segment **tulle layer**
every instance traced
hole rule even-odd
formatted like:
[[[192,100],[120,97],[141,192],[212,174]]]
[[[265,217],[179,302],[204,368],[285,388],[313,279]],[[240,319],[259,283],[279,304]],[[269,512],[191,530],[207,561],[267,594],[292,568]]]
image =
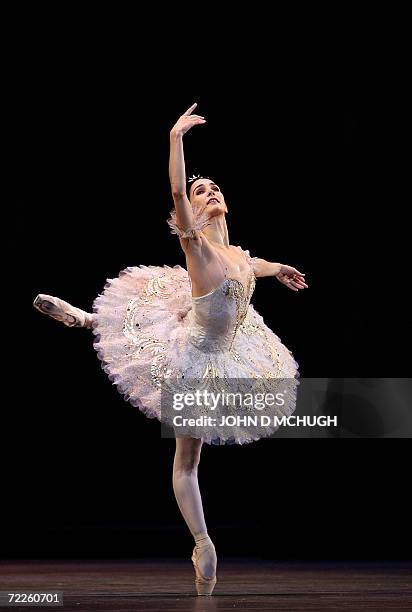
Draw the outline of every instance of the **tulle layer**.
[[[116,279],[108,279],[103,292],[93,302],[93,320],[94,346],[103,369],[125,399],[140,410],[149,418],[155,418],[171,427],[172,410],[165,410],[169,391],[182,388],[183,382],[195,379],[215,382],[218,388],[228,379],[253,379],[263,391],[272,392],[278,379],[289,381],[287,398],[282,406],[274,406],[270,413],[279,417],[292,415],[296,407],[296,394],[299,375],[298,366],[291,353],[269,327],[265,325],[263,319],[250,304],[246,317],[238,329],[230,351],[204,352],[188,341],[192,306],[190,281],[187,271],[180,266],[142,266],[125,268]],[[241,425],[228,428],[215,425],[193,430],[193,437],[200,437],[208,444],[245,444],[271,435],[277,430],[277,426],[250,427]],[[214,415],[220,423],[220,410]]]

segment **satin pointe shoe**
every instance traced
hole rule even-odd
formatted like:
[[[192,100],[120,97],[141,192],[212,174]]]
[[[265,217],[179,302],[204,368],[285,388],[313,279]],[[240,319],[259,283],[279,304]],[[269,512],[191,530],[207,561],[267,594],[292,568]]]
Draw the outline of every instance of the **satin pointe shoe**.
[[[51,317],[69,327],[81,327],[92,328],[92,314],[75,307],[67,302],[56,297],[45,294],[38,294],[33,302],[33,306],[41,312]]]
[[[199,567],[199,556],[201,556],[202,552],[205,548],[213,547],[214,550],[214,544],[209,544],[199,549],[195,546],[191,559],[193,563],[195,572],[195,584],[198,596],[209,595],[211,596],[217,581],[216,573],[211,577],[207,578],[204,576],[202,574]]]

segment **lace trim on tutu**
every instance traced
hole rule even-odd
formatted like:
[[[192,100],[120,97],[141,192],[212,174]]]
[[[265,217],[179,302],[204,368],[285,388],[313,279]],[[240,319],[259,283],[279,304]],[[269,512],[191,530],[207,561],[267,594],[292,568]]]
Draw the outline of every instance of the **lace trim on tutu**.
[[[193,211],[193,222],[191,227],[184,230],[178,225],[177,220],[176,210],[172,209],[170,212],[170,216],[167,220],[168,225],[171,229],[171,233],[179,236],[179,238],[188,238],[192,239],[196,237],[195,232],[203,230],[206,226],[210,224],[210,219],[206,207],[201,208]]]

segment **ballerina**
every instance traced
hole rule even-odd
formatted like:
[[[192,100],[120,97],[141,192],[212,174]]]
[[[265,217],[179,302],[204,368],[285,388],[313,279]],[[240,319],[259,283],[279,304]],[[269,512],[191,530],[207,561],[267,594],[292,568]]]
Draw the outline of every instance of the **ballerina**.
[[[209,177],[198,175],[186,181],[183,136],[195,126],[207,123],[205,117],[195,114],[196,102],[180,116],[170,132],[169,177],[174,206],[167,221],[172,233],[177,235],[186,260],[187,269],[178,266],[133,266],[121,271],[116,279],[108,279],[103,292],[93,301],[93,313],[84,311],[59,298],[44,294],[36,296],[33,305],[40,311],[70,327],[90,328],[95,336],[94,345],[103,368],[124,398],[147,416],[171,425],[169,412],[161,409],[161,392],[167,383],[193,379],[209,380],[254,379],[265,384],[277,379],[289,379],[298,384],[299,370],[292,354],[257,313],[250,303],[257,277],[273,277],[294,292],[306,289],[305,275],[293,267],[251,256],[248,250],[230,244],[225,215],[228,207],[220,187]],[[178,506],[195,543],[191,559],[195,573],[195,584],[198,595],[211,595],[216,584],[217,554],[206,526],[198,480],[198,467],[203,443],[216,444],[246,444],[271,435],[278,426],[247,427],[241,424],[229,429],[216,424],[193,430],[190,436],[176,435],[176,448],[173,465],[173,488]],[[296,392],[291,392],[283,406],[274,408],[272,414],[289,416],[296,408]]]

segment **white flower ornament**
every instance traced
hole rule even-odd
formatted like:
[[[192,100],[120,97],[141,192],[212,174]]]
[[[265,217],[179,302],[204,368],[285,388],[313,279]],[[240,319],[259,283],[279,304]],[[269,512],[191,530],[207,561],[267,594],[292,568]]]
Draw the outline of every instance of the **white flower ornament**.
[[[189,178],[187,182],[190,183],[191,183],[200,178],[202,178],[200,174],[198,175],[193,175]]]

